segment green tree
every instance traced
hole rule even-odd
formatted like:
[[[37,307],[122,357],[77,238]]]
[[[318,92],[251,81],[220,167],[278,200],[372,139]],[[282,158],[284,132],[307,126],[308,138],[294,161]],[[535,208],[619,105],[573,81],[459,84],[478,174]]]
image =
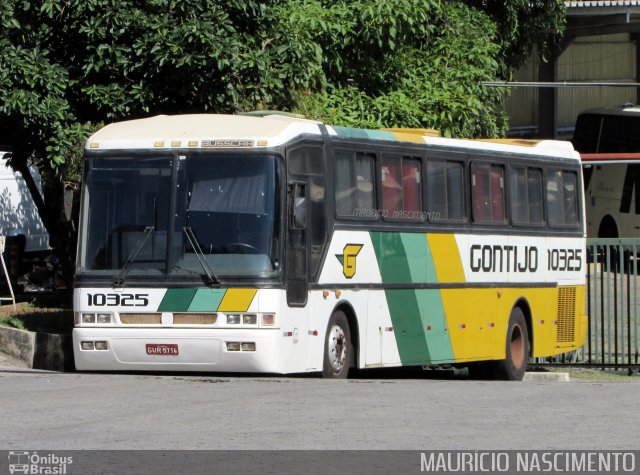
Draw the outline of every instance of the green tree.
[[[499,73],[504,79],[509,79],[513,71],[523,64],[534,47],[545,57],[562,37],[566,26],[566,10],[564,0],[513,0],[507,1],[487,0],[464,0],[465,3],[486,13],[497,27],[496,44],[500,47],[499,57]]]
[[[24,173],[44,222],[52,236],[64,236],[59,220],[61,189],[66,178],[77,179],[79,145],[98,123],[159,113],[228,112],[267,106],[291,107],[294,103],[292,91],[309,88],[313,70],[311,66],[320,53],[314,44],[307,49],[290,41],[289,32],[281,30],[272,6],[279,3],[242,0],[220,2],[213,0],[154,0],[144,3],[133,0],[47,0],[36,2],[25,0],[4,0],[0,7],[0,142],[12,150],[11,167]],[[28,159],[36,159],[45,183],[46,203],[41,199],[26,167]]]
[[[290,28],[319,41],[325,54],[323,59],[324,87],[319,91],[300,98],[300,109],[303,113],[340,125],[363,127],[435,127],[448,136],[495,136],[505,132],[506,122],[500,108],[502,93],[481,86],[484,81],[495,80],[499,65],[497,61],[499,46],[494,43],[496,28],[487,15],[461,3],[423,0],[390,0],[383,2],[360,0],[338,2],[318,0],[292,3],[286,8],[293,13],[288,17]]]

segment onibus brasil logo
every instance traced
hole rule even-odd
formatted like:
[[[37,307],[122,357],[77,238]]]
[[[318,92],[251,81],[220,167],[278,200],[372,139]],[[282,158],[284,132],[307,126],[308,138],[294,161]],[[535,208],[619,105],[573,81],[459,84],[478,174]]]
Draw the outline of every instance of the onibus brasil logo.
[[[37,452],[21,451],[10,451],[8,455],[9,461],[9,474],[21,473],[28,474],[45,474],[58,475],[67,474],[67,465],[73,464],[73,457],[67,456],[59,456],[53,453],[41,454]]]
[[[343,274],[347,279],[351,279],[355,275],[356,271],[356,258],[363,246],[362,244],[346,244],[343,250],[343,254],[336,254],[337,258],[343,267]]]

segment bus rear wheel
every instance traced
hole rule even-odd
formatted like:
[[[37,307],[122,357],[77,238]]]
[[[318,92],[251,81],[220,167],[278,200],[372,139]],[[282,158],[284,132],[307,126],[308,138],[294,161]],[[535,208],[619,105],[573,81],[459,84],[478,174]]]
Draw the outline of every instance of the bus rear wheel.
[[[522,309],[516,306],[512,311],[509,320],[506,342],[506,359],[494,362],[493,374],[495,379],[515,381],[521,381],[525,374],[530,353],[530,346],[526,321]]]
[[[341,311],[335,311],[331,317],[327,329],[324,348],[324,356],[322,376],[326,378],[343,379],[347,378],[350,368],[353,364],[354,358],[354,351],[351,339],[349,324],[345,314]]]

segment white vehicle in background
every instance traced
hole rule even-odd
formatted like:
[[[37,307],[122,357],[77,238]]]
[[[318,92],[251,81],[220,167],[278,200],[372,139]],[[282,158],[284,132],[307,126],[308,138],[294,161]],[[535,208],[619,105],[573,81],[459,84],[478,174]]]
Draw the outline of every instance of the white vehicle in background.
[[[640,106],[627,104],[622,106],[593,109],[582,112],[577,118],[573,141],[574,147],[581,155],[584,171],[584,180],[588,237],[599,238],[631,238],[640,236]]]
[[[7,166],[4,160],[7,152],[0,152],[0,202],[0,235],[9,237],[23,235],[26,239],[24,253],[34,253],[49,250],[49,235],[39,215],[35,204],[24,179],[20,173]],[[40,176],[36,167],[32,165],[30,168],[32,175],[40,189]]]

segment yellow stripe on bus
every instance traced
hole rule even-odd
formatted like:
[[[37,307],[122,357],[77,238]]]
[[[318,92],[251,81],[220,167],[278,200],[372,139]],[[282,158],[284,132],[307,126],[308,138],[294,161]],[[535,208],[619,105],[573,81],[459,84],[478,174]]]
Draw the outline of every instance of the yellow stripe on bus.
[[[461,283],[466,281],[458,247],[455,238],[454,234],[427,234],[427,239],[433,258],[436,271],[437,279],[439,283]]]
[[[229,288],[226,292],[218,308],[218,311],[225,312],[244,312],[248,310],[251,303],[257,292],[257,289],[233,288]]]

